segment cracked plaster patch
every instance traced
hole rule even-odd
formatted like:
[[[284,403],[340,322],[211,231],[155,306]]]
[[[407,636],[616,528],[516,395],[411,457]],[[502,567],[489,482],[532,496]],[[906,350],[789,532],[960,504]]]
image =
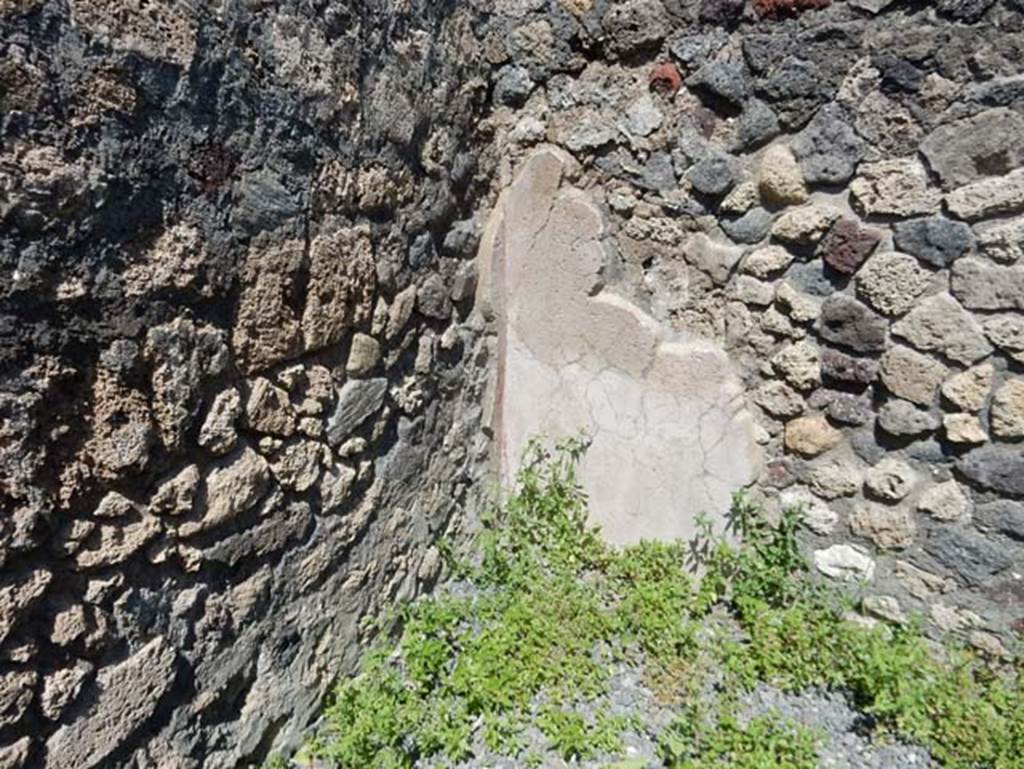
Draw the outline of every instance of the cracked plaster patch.
[[[592,441],[581,468],[582,482],[590,498],[591,515],[609,540],[623,545],[645,539],[693,538],[697,513],[704,513],[721,525],[734,491],[755,481],[760,461],[752,417],[746,409],[742,386],[724,350],[706,339],[674,333],[602,284],[604,222],[592,200],[564,180],[569,159],[558,150],[544,148],[533,155],[501,199],[488,225],[481,251],[480,305],[495,316],[499,327],[498,402],[494,418],[503,481],[512,478],[527,440],[536,435],[562,437],[584,431]]]

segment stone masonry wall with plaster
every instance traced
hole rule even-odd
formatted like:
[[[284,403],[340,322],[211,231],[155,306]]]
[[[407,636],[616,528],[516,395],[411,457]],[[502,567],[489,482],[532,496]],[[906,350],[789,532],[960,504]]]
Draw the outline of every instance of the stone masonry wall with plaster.
[[[804,544],[822,578],[847,584],[870,618],[904,621],[921,614],[932,631],[960,631],[985,652],[1002,655],[1024,630],[1024,5],[1016,1],[518,3],[520,13],[495,38],[509,43],[490,58],[498,66],[495,114],[507,183],[535,190],[537,167],[554,153],[596,221],[575,234],[604,246],[560,257],[585,274],[601,260],[600,272],[578,288],[596,300],[616,296],[632,308],[617,338],[588,342],[621,359],[648,322],[665,338],[701,339],[726,351],[746,403],[731,403],[729,414],[753,421],[760,458],[740,447],[729,452],[735,466],[751,462],[756,480],[750,490],[770,515],[799,503],[808,512]],[[697,511],[705,473],[729,464],[683,448],[699,443],[699,420],[685,415],[685,404],[674,415],[674,448],[654,433],[665,421],[647,419],[650,455],[665,485],[679,492],[667,500],[651,489],[661,522],[634,525],[630,506],[600,513],[626,526],[613,538],[683,531],[698,511],[721,519],[725,513],[724,493]],[[518,446],[517,422],[558,421],[541,413],[554,397],[538,397],[513,376],[504,384],[506,442]],[[507,280],[509,345],[499,358],[513,371],[523,356],[514,351],[519,328],[545,323],[527,312],[523,291],[551,291],[551,280]],[[509,247],[513,236],[499,235],[509,267],[525,264],[542,273],[559,249],[541,241]],[[551,321],[546,329],[525,332],[559,345],[558,335],[588,334],[561,320],[562,300],[534,310]],[[636,452],[606,462],[586,480],[596,493],[617,484],[607,477],[630,473]],[[564,399],[594,404],[587,384],[570,383],[562,365]],[[625,410],[629,386],[606,387],[597,399]],[[692,365],[675,376],[683,388],[707,378]],[[601,414],[591,414],[587,430],[602,435]],[[549,221],[543,227],[554,232],[575,225]],[[729,389],[732,375],[723,367],[718,381]],[[691,463],[684,473],[669,473],[672,463]],[[628,361],[614,370],[628,381]]]
[[[258,765],[273,746],[296,745],[334,676],[351,668],[364,615],[433,586],[443,572],[436,541],[458,540],[489,491],[487,460],[510,467],[533,429],[597,432],[587,468],[598,518],[615,541],[690,534],[697,512],[722,518],[733,486],[748,486],[770,515],[795,502],[809,510],[804,545],[819,572],[861,596],[863,614],[898,621],[919,612],[933,631],[952,630],[999,656],[1024,628],[1024,83],[1024,4],[1019,0],[300,0],[270,3],[235,0],[0,0],[0,767],[225,767]],[[536,408],[565,393],[585,395],[571,409]]]

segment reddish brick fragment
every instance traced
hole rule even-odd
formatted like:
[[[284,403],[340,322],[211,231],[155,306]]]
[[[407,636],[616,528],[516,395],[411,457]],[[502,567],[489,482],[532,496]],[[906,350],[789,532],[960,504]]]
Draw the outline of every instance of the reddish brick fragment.
[[[855,219],[844,218],[837,221],[819,245],[818,249],[825,262],[836,271],[846,275],[854,275],[877,246],[881,239],[881,233],[876,230],[861,226]]]
[[[653,67],[650,74],[649,83],[651,89],[662,94],[671,95],[675,94],[682,86],[682,77],[677,67],[671,62],[663,62]]]

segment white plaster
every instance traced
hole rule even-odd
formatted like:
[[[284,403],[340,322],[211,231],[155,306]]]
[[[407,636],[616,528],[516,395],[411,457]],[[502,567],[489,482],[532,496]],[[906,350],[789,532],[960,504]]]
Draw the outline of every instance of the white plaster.
[[[690,539],[695,533],[695,517],[702,512],[720,524],[729,508],[731,493],[755,480],[760,462],[753,421],[745,406],[741,384],[723,350],[706,339],[675,334],[601,284],[603,222],[600,212],[584,193],[572,187],[563,179],[570,160],[557,150],[545,148],[535,153],[500,200],[487,227],[481,249],[478,306],[495,317],[500,332],[494,425],[503,480],[511,481],[527,441],[537,435],[559,438],[585,432],[592,441],[581,467],[582,482],[589,495],[591,514],[609,540],[623,545],[645,539]]]

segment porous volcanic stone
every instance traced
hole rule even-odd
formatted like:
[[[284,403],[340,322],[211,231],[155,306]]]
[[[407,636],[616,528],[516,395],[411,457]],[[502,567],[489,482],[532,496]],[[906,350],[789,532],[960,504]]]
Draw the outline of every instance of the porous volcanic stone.
[[[913,544],[916,531],[913,519],[909,512],[901,507],[894,507],[872,503],[866,503],[857,507],[850,517],[850,525],[852,532],[856,535],[870,540],[881,549],[904,549]]]
[[[912,255],[926,263],[939,268],[946,267],[973,248],[975,242],[975,238],[969,226],[961,222],[953,221],[941,216],[935,216],[896,223],[894,230],[894,243],[899,250]]]
[[[993,350],[976,319],[966,312],[957,300],[948,294],[943,293],[932,296],[920,302],[909,314],[893,325],[891,333],[908,341],[916,348],[923,351],[936,351],[955,361],[965,364],[970,364],[990,354]]]
[[[951,292],[966,308],[986,310],[1024,309],[1024,266],[1000,266],[975,258],[964,258],[957,261],[953,267]]]
[[[785,442],[787,449],[804,456],[811,457],[821,454],[837,445],[843,438],[842,432],[831,426],[824,415],[818,414],[796,418],[786,424],[785,435]]]
[[[858,293],[865,298],[872,307],[881,313],[892,316],[900,315],[908,311],[914,304],[916,300],[927,288],[931,275],[918,264],[917,260],[908,255],[896,252],[887,252],[874,255],[857,275],[856,281]]]
[[[776,144],[767,149],[761,159],[759,171],[759,189],[763,200],[772,205],[778,206],[802,204],[808,200],[808,191],[799,165],[790,148],[783,144]]]
[[[995,370],[991,363],[985,363],[955,375],[946,380],[942,386],[942,395],[959,408],[969,412],[976,412],[981,410],[987,400],[994,377]]]
[[[1015,213],[1024,209],[1024,169],[1018,169],[1002,176],[982,179],[954,190],[946,196],[946,203],[951,213],[958,218],[970,221],[974,221],[1000,214]]]
[[[833,206],[822,204],[807,204],[786,212],[778,218],[772,228],[772,235],[780,240],[800,245],[814,245],[821,239],[840,215],[840,211]]]
[[[849,218],[840,218],[819,244],[818,251],[828,265],[838,272],[847,275],[853,275],[876,248],[881,239],[881,234],[878,230],[861,226],[857,220]]]
[[[895,346],[884,354],[881,361],[881,378],[887,389],[895,395],[916,404],[928,407],[933,403],[937,392],[947,373],[947,368],[933,359],[904,346]]]
[[[606,34],[608,48],[613,52],[620,55],[627,55],[656,46],[664,39],[669,29],[669,15],[660,0],[627,0],[614,6],[602,17],[602,24]]]
[[[850,348],[858,352],[880,352],[885,349],[888,324],[884,318],[878,315],[856,300],[843,294],[833,294],[823,303],[817,329],[824,340]]]
[[[1024,151],[1019,140],[1024,133],[1024,116],[1007,108],[995,108],[950,124],[939,126],[921,142],[921,151],[931,168],[940,178],[945,189],[959,187],[983,177],[1005,174],[1024,164]]]
[[[918,480],[918,475],[908,464],[894,457],[887,457],[867,471],[865,478],[866,488],[877,497],[889,501],[898,501],[904,499],[911,491]]]
[[[1010,379],[998,389],[993,397],[991,409],[991,421],[993,433],[997,436],[1003,438],[1015,438],[1024,437],[1024,379]]]
[[[879,365],[876,359],[851,356],[836,350],[826,348],[822,353],[821,359],[822,373],[825,378],[849,384],[865,386],[874,381],[878,375]]]
[[[838,105],[825,105],[795,138],[792,144],[793,152],[798,159],[805,179],[812,184],[826,184],[833,185],[845,183],[852,177],[859,162],[863,159],[865,150],[864,142],[852,128],[853,122]]]
[[[920,410],[910,403],[902,400],[893,400],[884,404],[879,412],[877,420],[878,424],[885,432],[895,436],[915,436],[938,429],[940,423],[938,417],[927,411]]]
[[[918,503],[918,509],[929,514],[938,521],[953,521],[964,517],[971,511],[972,503],[969,495],[960,484],[952,480],[933,486],[924,493]]]
[[[861,215],[882,215],[904,217],[934,213],[938,208],[941,197],[937,191],[929,187],[927,171],[916,159],[890,159],[860,165],[857,178],[850,185],[853,204]]]
[[[944,414],[943,423],[947,440],[952,443],[963,445],[979,445],[987,442],[989,437],[977,415],[964,413]]]

